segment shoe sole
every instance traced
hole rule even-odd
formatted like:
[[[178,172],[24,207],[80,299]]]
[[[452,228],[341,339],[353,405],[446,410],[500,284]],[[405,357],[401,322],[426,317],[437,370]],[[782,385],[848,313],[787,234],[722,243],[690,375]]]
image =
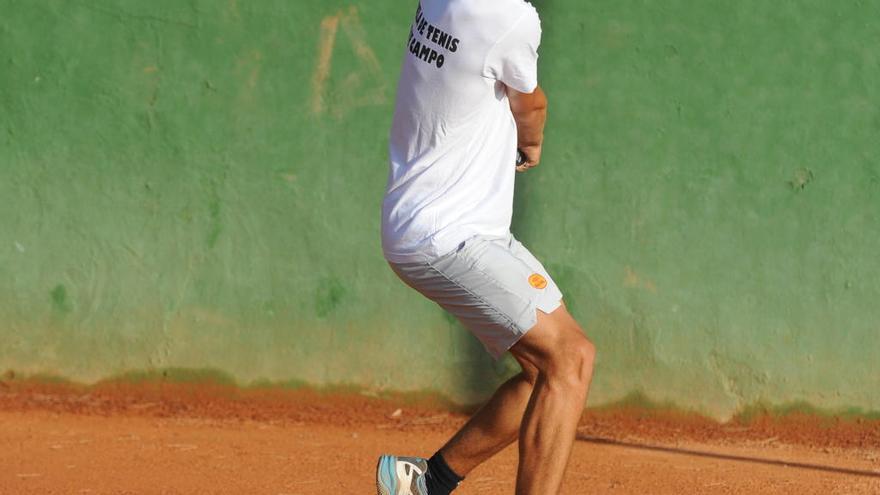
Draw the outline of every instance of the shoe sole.
[[[378,459],[376,481],[378,495],[397,495],[396,461],[396,457],[388,455],[383,455]]]

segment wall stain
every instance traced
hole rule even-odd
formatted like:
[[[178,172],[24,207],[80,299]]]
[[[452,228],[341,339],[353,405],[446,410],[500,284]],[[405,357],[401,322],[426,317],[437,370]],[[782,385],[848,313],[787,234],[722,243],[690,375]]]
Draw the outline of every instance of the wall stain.
[[[319,317],[324,318],[338,308],[348,293],[348,291],[341,281],[335,277],[325,277],[319,281],[315,295],[315,312]]]
[[[795,173],[793,178],[788,183],[792,189],[796,192],[798,192],[805,189],[807,185],[813,181],[814,177],[812,170],[805,168],[799,168]]]
[[[629,288],[640,288],[655,293],[657,292],[656,284],[651,280],[641,276],[629,266],[625,266],[624,271],[623,286]]]
[[[59,312],[63,313],[67,313],[72,310],[72,306],[68,297],[66,288],[63,284],[59,284],[50,291],[50,295],[54,309]]]

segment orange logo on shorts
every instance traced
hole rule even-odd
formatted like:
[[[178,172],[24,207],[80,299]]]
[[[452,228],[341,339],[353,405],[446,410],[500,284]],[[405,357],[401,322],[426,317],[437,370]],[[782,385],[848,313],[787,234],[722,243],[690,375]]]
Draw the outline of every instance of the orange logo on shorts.
[[[545,278],[541,275],[536,272],[529,277],[528,281],[531,286],[537,289],[543,289],[547,286],[547,282]]]

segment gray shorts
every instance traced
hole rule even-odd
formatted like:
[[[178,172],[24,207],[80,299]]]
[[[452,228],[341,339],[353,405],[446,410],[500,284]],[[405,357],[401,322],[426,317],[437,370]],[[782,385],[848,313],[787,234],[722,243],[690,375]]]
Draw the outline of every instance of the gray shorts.
[[[463,242],[452,252],[424,262],[402,263],[388,262],[397,275],[407,284],[451,313],[478,338],[490,354],[497,360],[537,323],[537,309],[549,314],[561,305],[562,294],[542,265],[528,250],[511,235],[501,236],[485,236],[477,235]]]

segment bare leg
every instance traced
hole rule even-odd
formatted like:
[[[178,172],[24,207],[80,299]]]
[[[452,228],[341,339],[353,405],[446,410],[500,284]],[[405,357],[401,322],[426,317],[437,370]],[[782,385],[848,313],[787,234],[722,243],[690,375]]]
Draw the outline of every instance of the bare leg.
[[[521,424],[538,372],[536,368],[526,361],[517,359],[524,370],[500,386],[493,396],[452,438],[441,450],[444,460],[459,476],[466,476],[471,470],[515,441],[518,437]]]
[[[549,315],[539,313],[538,322],[511,350],[514,355],[531,363],[538,369],[539,373],[523,419],[519,439],[520,458],[517,478],[516,495],[552,495],[558,493],[568,461],[575,436],[577,424],[583,409],[592,375],[592,370],[595,348],[584,336],[580,328],[563,306]]]
[[[511,351],[524,370],[503,384],[490,399],[441,450],[448,465],[459,475],[465,476],[474,468],[520,437],[520,460],[517,493],[522,495],[535,493],[552,494],[558,491],[574,439],[577,422],[581,415],[591,377],[594,348],[584,336],[580,328],[563,306],[549,315],[538,312],[538,323]]]

